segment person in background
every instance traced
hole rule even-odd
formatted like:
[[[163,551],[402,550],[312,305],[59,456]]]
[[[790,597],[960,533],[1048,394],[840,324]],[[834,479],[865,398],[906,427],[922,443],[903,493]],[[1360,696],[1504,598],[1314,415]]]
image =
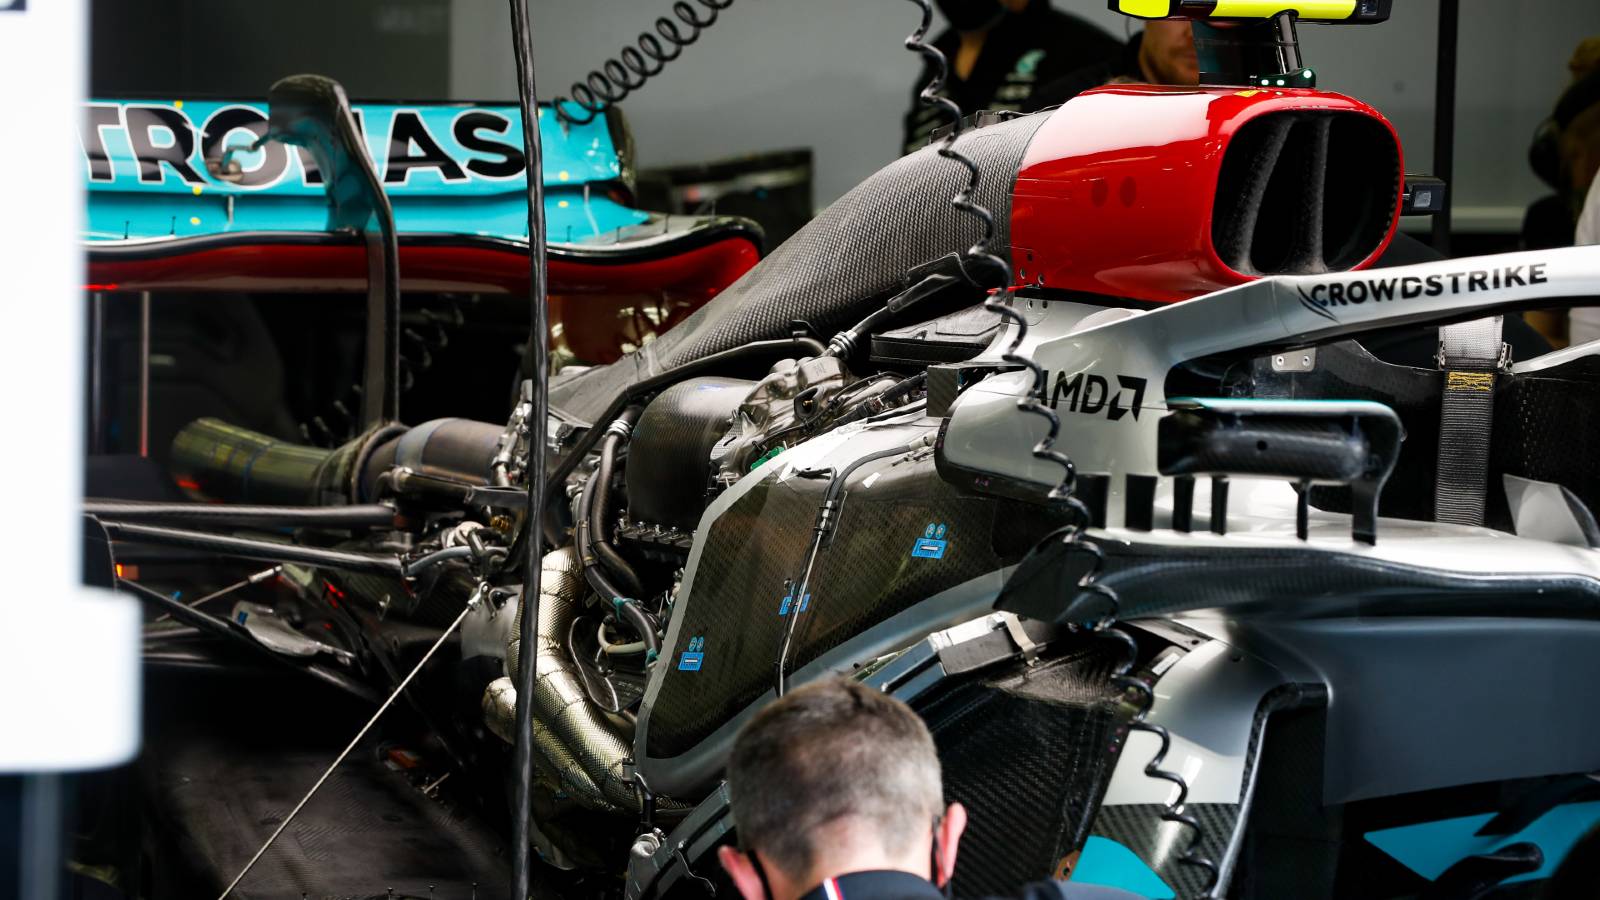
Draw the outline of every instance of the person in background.
[[[943,93],[960,107],[964,115],[983,110],[1033,111],[1042,107],[1033,99],[1036,86],[1119,53],[1119,43],[1103,30],[1076,16],[1053,8],[1049,0],[936,0],[950,27],[932,42],[947,58],[950,70]],[[926,66],[913,88],[913,103],[904,120],[904,152],[909,153],[927,144],[933,131],[946,123],[945,113],[920,101],[917,96],[934,73]]]
[[[748,900],[938,900],[947,896],[967,815],[960,803],[944,803],[940,762],[931,735],[920,718],[905,704],[868,685],[845,678],[827,678],[799,688],[762,709],[739,731],[726,769],[731,806],[741,848],[720,847],[719,860],[742,896]],[[1027,886],[1019,896],[1029,900],[1137,900],[1136,895],[1117,889],[1048,881]]]
[[[1143,83],[1182,86],[1198,85],[1200,74],[1191,21],[1186,20],[1155,20],[1146,22],[1143,31],[1133,35],[1118,54],[1098,63],[1085,66],[1053,80],[1042,83],[1033,95],[1036,108],[1045,108],[1066,102],[1086,90],[1108,84]]]
[[[1596,177],[1591,183],[1587,194],[1587,198],[1575,230],[1575,244],[1580,245],[1600,245],[1600,177]],[[1600,339],[1600,308],[1594,307],[1573,308],[1569,313],[1568,336],[1570,346]]]
[[[1523,249],[1542,249],[1600,242],[1600,234],[1578,234],[1587,196],[1594,205],[1592,185],[1600,168],[1600,35],[1581,41],[1567,64],[1573,79],[1559,99],[1550,118],[1540,126],[1529,152],[1530,164],[1536,174],[1557,192],[1532,203],[1525,214],[1522,231]],[[1557,343],[1580,343],[1600,337],[1600,308],[1573,309],[1568,317],[1557,311],[1528,313],[1529,320]]]

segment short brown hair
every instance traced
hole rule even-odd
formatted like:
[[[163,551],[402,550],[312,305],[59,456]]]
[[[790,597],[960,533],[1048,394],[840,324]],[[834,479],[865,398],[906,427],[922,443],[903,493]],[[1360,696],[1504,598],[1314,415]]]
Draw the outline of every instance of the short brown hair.
[[[932,738],[922,720],[905,704],[865,684],[843,678],[829,678],[800,687],[760,711],[741,729],[730,756],[727,771],[733,815],[743,847],[760,851],[788,874],[799,876],[810,872],[816,863],[818,829],[848,818],[876,827],[885,848],[899,847],[929,829],[943,808],[940,766]]]

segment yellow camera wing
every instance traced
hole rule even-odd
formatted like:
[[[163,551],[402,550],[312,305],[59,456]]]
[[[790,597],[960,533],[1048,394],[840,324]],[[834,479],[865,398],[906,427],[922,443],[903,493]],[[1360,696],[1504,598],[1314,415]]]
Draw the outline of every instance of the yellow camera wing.
[[[1110,10],[1132,17],[1144,19],[1186,18],[1212,20],[1252,20],[1271,19],[1285,12],[1300,22],[1340,24],[1374,24],[1384,22],[1391,16],[1392,0],[1255,0],[1107,0]]]

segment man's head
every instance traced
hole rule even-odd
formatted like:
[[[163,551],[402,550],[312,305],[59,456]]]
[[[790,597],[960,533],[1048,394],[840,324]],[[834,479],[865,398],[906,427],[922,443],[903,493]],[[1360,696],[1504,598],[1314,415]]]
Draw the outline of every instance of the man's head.
[[[828,679],[798,688],[759,712],[738,734],[727,770],[733,814],[744,853],[725,846],[720,852],[721,862],[746,898],[764,897],[763,874],[775,900],[797,897],[829,877],[865,870],[893,869],[915,873],[943,885],[953,871],[957,845],[966,817],[959,804],[944,807],[940,767],[933,741],[923,722],[904,704],[868,686],[845,679]]]
[[[1139,63],[1144,75],[1151,83],[1170,85],[1196,85],[1199,80],[1199,63],[1194,43],[1192,25],[1188,20],[1154,20],[1146,23],[1139,49]]]

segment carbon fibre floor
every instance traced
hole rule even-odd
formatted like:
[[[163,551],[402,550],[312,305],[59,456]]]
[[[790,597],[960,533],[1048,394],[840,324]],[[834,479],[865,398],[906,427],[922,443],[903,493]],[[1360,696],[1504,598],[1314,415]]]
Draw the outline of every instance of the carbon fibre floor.
[[[231,880],[370,714],[368,706],[344,703],[318,687],[310,697],[228,679],[231,692],[191,684],[164,694],[152,691],[147,702],[155,708],[141,767],[150,896],[215,896]],[[428,755],[377,733],[357,747],[233,893],[237,898],[384,898],[428,898],[444,900],[505,896],[510,859],[503,839],[464,790],[451,791],[450,779],[434,784],[450,768],[430,765]]]

